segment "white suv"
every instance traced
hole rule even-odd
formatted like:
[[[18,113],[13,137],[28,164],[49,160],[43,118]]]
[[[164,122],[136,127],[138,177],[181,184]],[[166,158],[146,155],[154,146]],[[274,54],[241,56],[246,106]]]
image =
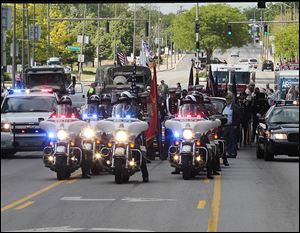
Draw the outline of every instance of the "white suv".
[[[49,91],[50,90],[32,91],[28,89],[24,90],[17,89],[19,90],[11,90],[7,92],[1,105],[1,156],[6,157],[14,155],[17,151],[33,151],[42,150],[48,142],[48,136],[43,130],[39,128],[39,122],[48,119],[53,111],[56,109],[58,102],[58,98],[56,94]]]
[[[258,67],[258,63],[257,59],[253,58],[244,58],[246,59],[241,59],[239,62],[239,63],[244,64],[248,64],[249,66],[249,68],[253,68],[257,69]]]

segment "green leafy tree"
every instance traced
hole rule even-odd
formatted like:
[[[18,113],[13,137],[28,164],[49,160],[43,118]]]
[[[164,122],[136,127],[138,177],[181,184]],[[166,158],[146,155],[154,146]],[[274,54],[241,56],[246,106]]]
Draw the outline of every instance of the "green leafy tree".
[[[247,20],[246,16],[239,11],[239,9],[231,7],[225,4],[211,4],[209,5],[199,7],[200,34],[200,48],[206,50],[208,62],[210,59],[214,50],[218,48],[224,50],[234,46],[241,47],[249,42],[250,38],[248,34],[248,25],[242,24],[232,24],[232,36],[227,36],[227,27],[230,21],[245,21]],[[178,48],[184,50],[195,50],[195,29],[196,7],[179,15],[174,21],[172,29],[174,41]]]

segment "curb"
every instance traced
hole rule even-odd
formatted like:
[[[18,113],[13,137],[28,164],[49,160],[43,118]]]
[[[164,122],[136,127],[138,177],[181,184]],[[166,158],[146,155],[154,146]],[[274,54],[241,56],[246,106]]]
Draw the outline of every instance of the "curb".
[[[185,53],[177,62],[173,68],[156,71],[159,72],[163,72],[173,70],[175,69],[176,71],[176,67],[179,62],[181,62],[181,61],[186,55]]]

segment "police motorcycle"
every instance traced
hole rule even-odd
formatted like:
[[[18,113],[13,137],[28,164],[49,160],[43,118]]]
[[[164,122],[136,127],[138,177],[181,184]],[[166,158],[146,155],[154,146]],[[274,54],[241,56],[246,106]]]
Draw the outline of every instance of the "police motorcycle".
[[[97,130],[101,130],[104,134],[103,138],[106,138],[106,145],[101,149],[100,154],[102,162],[105,166],[106,170],[115,175],[115,183],[120,184],[128,181],[131,176],[142,169],[143,169],[143,163],[146,153],[146,149],[143,136],[144,132],[149,128],[147,122],[142,121],[137,118],[137,112],[133,105],[123,102],[119,102],[113,106],[112,112],[112,116],[104,120],[99,121],[96,125]]]
[[[170,147],[168,153],[171,166],[177,168],[182,172],[184,181],[190,179],[206,168],[209,177],[211,177],[212,169],[212,155],[208,152],[209,142],[207,139],[206,134],[208,131],[218,127],[222,124],[219,119],[214,119],[210,120],[206,118],[203,112],[199,111],[197,104],[195,104],[196,100],[194,96],[189,95],[183,100],[183,104],[179,107],[179,114],[175,118],[167,120],[165,124],[167,128],[171,129],[174,135],[174,141]]]
[[[92,162],[91,166],[91,170],[92,174],[99,174],[103,170],[103,166],[100,154],[100,149],[104,146],[101,142],[101,135],[102,137],[101,131],[96,131],[96,125],[98,121],[104,119],[105,115],[103,111],[100,107],[100,99],[98,95],[91,95],[88,100],[87,105],[83,106],[82,113],[82,120],[86,121],[90,125],[84,130],[83,130],[80,136],[81,140],[81,144],[84,154],[88,156]]]
[[[80,168],[83,159],[83,155],[82,150],[80,147],[80,141],[79,136],[83,129],[89,125],[86,122],[79,120],[77,115],[72,111],[71,100],[69,96],[63,96],[60,101],[56,112],[51,115],[50,118],[44,121],[40,122],[40,127],[46,131],[50,140],[49,145],[44,148],[43,153],[44,153],[43,158],[44,165],[49,168],[57,174],[57,180],[63,180],[69,178],[71,174],[79,168]]]

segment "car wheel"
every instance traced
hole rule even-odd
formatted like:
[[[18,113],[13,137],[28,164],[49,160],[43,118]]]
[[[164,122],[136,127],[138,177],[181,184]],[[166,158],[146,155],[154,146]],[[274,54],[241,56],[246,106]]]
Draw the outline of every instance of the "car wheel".
[[[4,158],[12,158],[16,152],[11,150],[1,150],[1,157]]]
[[[265,143],[264,150],[264,160],[267,161],[273,161],[274,159],[274,154],[270,153],[267,149],[267,147]]]

